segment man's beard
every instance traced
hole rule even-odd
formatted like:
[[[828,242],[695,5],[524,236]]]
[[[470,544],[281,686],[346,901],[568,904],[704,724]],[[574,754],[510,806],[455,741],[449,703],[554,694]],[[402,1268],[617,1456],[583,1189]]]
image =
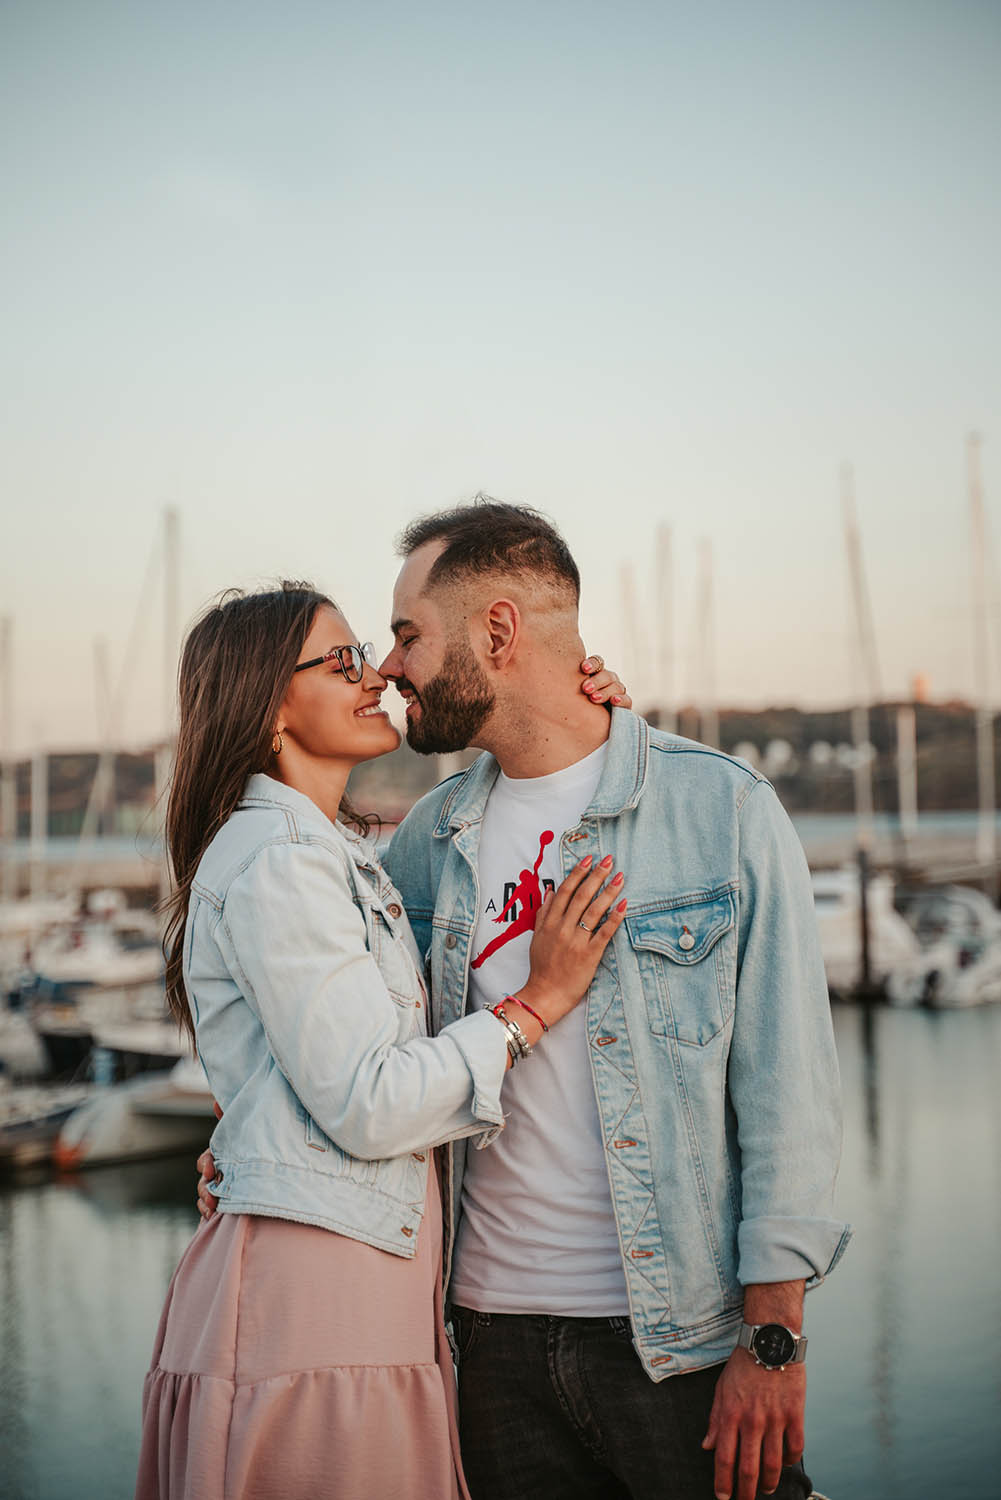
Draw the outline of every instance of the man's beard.
[[[495,695],[490,691],[487,679],[467,644],[447,648],[440,672],[417,694],[411,683],[409,688],[418,698],[420,709],[418,716],[407,716],[406,737],[410,747],[421,754],[445,754],[467,748],[476,736],[495,706]]]

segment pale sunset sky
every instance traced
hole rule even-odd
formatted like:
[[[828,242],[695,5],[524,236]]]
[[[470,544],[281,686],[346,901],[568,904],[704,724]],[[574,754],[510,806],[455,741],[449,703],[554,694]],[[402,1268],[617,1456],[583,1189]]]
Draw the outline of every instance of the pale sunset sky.
[[[717,697],[722,705],[848,703],[854,683],[838,468],[851,461],[885,692],[902,696],[920,670],[937,698],[972,693],[971,548],[964,448],[968,430],[982,431],[986,515],[1001,543],[1001,192],[1001,7],[996,0],[768,0],[722,3],[365,3],[7,0],[0,4],[0,155],[3,185],[0,614],[12,621],[15,712],[4,733],[19,750],[96,742],[94,639],[103,639],[112,678],[125,684],[116,738],[139,746],[164,729],[163,582],[149,563],[165,505],[180,511],[182,623],[219,589],[285,576],[308,577],[340,600],[358,634],[386,648],[395,534],[410,516],[484,492],[544,509],[563,529],[582,567],[586,643],[623,667],[641,697],[651,690],[653,557],[658,524],[672,527],[677,694],[700,693],[696,571],[701,541],[713,544]],[[636,658],[619,579],[632,566],[636,630],[651,648]]]

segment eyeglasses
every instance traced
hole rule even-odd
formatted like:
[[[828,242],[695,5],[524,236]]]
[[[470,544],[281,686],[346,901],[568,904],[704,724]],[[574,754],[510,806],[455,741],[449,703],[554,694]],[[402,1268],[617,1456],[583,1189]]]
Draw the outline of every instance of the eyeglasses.
[[[375,651],[372,642],[367,642],[361,645],[346,645],[335,647],[325,654],[296,665],[293,672],[297,672],[330,662],[335,659],[347,682],[356,683],[361,681],[365,663],[375,666]]]

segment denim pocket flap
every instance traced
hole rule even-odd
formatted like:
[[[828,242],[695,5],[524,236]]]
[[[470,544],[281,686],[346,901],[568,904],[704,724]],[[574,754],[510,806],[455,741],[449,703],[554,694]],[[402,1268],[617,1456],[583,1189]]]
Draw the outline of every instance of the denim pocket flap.
[[[631,945],[634,949],[652,950],[667,957],[677,964],[692,965],[703,960],[723,935],[733,927],[735,919],[735,900],[732,890],[703,897],[692,897],[689,901],[627,915],[626,925]]]

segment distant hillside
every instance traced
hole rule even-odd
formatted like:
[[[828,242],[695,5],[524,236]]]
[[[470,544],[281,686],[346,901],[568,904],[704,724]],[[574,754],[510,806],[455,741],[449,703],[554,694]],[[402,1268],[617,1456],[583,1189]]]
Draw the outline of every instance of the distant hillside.
[[[851,812],[853,792],[850,710],[807,711],[787,706],[757,711],[724,708],[719,715],[721,747],[728,752],[746,755],[771,778],[790,812]],[[976,809],[975,712],[966,704],[916,704],[919,809],[928,811]],[[439,779],[440,761],[418,755],[404,743],[395,753],[358,768],[348,787],[358,809],[394,822]],[[116,757],[114,811],[102,824],[100,833],[117,834],[155,831],[153,750],[146,753],[121,753]],[[73,837],[80,831],[98,759],[94,752],[62,752],[49,756],[49,835]],[[870,738],[874,753],[874,798],[877,812],[897,811],[896,750],[896,704],[874,706],[870,713]],[[18,836],[26,839],[30,830],[30,762],[17,765]],[[996,799],[1001,806],[1001,719],[995,723]],[[691,709],[681,714],[680,732],[699,739],[698,719]]]
[[[754,746],[756,763],[771,777],[790,811],[846,813],[854,808],[850,709],[805,711],[791,706],[760,710],[721,709],[719,716],[721,749],[745,755],[747,746]],[[925,811],[974,810],[977,805],[977,789],[974,709],[963,703],[937,705],[920,703],[913,705],[916,719],[918,804]],[[896,755],[896,703],[875,705],[869,712],[869,738],[874,750],[873,772],[874,800],[877,812],[898,811]],[[1001,801],[1001,720],[995,722],[996,800]],[[680,732],[698,738],[698,721],[693,710],[682,712]]]

